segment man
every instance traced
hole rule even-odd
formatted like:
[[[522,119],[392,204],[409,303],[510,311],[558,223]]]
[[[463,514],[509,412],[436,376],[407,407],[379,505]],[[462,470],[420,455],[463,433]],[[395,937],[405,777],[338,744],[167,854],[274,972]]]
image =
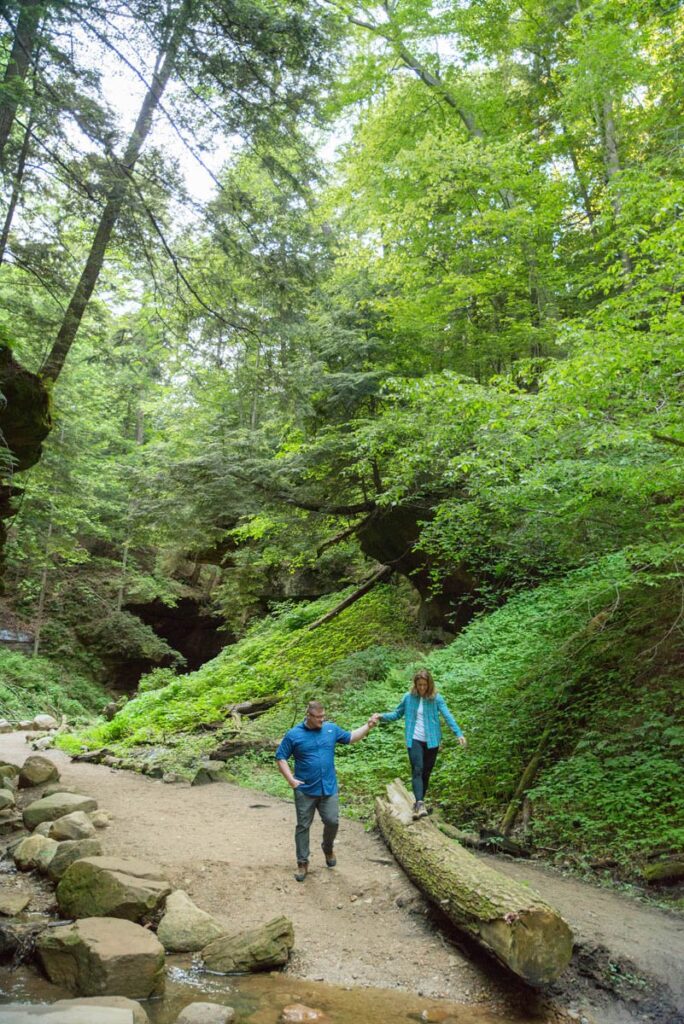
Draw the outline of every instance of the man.
[[[338,829],[339,807],[337,780],[334,761],[336,743],[354,743],[367,736],[376,723],[373,719],[351,732],[342,729],[333,723],[326,722],[324,707],[320,701],[312,700],[307,706],[305,720],[285,734],[275,754],[278,769],[293,790],[296,813],[295,839],[297,862],[296,881],[303,882],[307,875],[309,863],[309,834],[315,811],[318,810],[324,826],[322,847],[327,866],[332,869],[336,864],[333,846]],[[294,775],[287,761],[294,755]]]

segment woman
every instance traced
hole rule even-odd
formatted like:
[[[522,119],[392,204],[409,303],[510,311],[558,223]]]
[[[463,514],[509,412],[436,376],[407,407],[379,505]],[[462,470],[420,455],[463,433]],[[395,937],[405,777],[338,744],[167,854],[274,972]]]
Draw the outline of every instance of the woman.
[[[441,741],[440,713],[457,737],[460,745],[466,747],[466,739],[447,706],[443,697],[437,693],[432,675],[427,669],[421,669],[414,675],[412,688],[393,711],[379,714],[376,719],[386,722],[394,721],[405,715],[405,739],[412,768],[412,787],[415,799],[413,816],[417,819],[427,815],[424,799]]]

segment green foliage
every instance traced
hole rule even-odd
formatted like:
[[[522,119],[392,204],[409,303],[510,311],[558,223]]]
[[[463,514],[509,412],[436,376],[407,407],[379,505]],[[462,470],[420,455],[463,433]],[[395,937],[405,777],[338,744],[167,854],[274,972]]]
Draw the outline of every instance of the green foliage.
[[[281,714],[289,727],[307,701],[324,690],[343,659],[384,639],[400,646],[411,634],[412,620],[405,593],[393,585],[377,588],[330,622],[311,631],[306,627],[332,609],[346,594],[337,594],[312,603],[283,608],[250,629],[244,639],[229,647],[195,673],[176,678],[163,687],[150,690],[143,685],[143,692],[124,706],[111,723],[99,726],[84,734],[83,740],[90,745],[120,742],[130,745],[168,740],[176,734],[194,730],[202,723],[225,719],[226,705],[268,695],[277,695],[283,699]]]
[[[37,714],[46,712],[58,716],[64,714],[70,719],[85,720],[95,715],[108,700],[106,692],[95,683],[51,659],[39,657],[32,658],[18,652],[0,650],[0,715],[11,720],[31,718]]]

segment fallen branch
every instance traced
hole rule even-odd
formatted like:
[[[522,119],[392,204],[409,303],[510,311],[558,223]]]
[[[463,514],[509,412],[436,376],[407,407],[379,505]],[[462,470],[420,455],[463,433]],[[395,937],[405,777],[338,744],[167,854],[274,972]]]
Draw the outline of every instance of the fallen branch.
[[[306,630],[310,631],[332,620],[344,610],[362,597],[371,590],[374,586],[390,577],[394,571],[391,566],[384,566],[371,577],[360,587],[337,605],[329,612],[308,626]]]

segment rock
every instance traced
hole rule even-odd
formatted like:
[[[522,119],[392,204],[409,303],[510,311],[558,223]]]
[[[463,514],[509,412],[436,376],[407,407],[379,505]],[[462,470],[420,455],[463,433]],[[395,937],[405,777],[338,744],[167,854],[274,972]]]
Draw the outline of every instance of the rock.
[[[53,821],[51,825],[49,835],[56,840],[76,840],[89,838],[95,834],[95,827],[88,815],[82,811],[75,811]]]
[[[53,762],[49,759],[43,756],[36,754],[28,757],[22,766],[19,773],[19,788],[26,788],[39,785],[49,782],[57,781],[59,778],[59,773]]]
[[[11,810],[0,812],[0,836],[5,836],[10,835],[14,832],[23,830],[24,826],[22,816],[18,812]]]
[[[35,829],[33,833],[34,835],[38,835],[49,836],[50,830],[52,826],[52,823],[48,821],[44,822],[41,822]]]
[[[283,1008],[280,1018],[280,1024],[327,1024],[330,1018],[319,1009],[311,1008],[303,1004],[298,1003],[296,1004],[291,1004]]]
[[[106,704],[102,710],[102,714],[106,721],[112,721],[116,715],[119,709],[118,703],[113,701]]]
[[[226,934],[226,929],[207,913],[199,909],[184,891],[176,890],[166,898],[165,912],[158,926],[157,935],[167,952],[193,952],[201,950],[216,938]]]
[[[17,725],[17,729],[20,731],[32,731],[34,728],[33,720],[21,720]]]
[[[39,1004],[6,1004],[2,1006],[2,1024],[36,1024],[40,1021],[50,1024],[134,1024],[134,1018],[130,1010],[111,1006],[101,1006],[96,1008],[84,1006],[78,1007],[71,1005],[71,1001],[65,1000],[51,1005]]]
[[[235,1011],[232,1007],[208,1002],[193,1002],[184,1008],[176,1020],[176,1024],[230,1024],[235,1018]]]
[[[201,953],[202,960],[207,968],[222,973],[261,971],[285,965],[294,944],[293,922],[281,915],[260,927],[229,936],[220,937],[204,948]]]
[[[86,1007],[95,1009],[103,1007],[130,1011],[133,1024],[149,1024],[149,1019],[145,1011],[137,1001],[121,996],[108,995],[110,996],[85,997],[68,1000],[60,1000],[52,1004],[53,1010]],[[96,1024],[97,1019],[94,1015],[92,1024]]]
[[[23,819],[26,826],[30,830],[43,821],[53,821],[77,810],[86,811],[92,811],[97,809],[97,800],[79,794],[59,792],[40,799],[28,805],[23,812]]]
[[[88,857],[101,856],[103,852],[100,841],[92,838],[59,842],[48,867],[48,874],[51,880],[56,883],[61,879],[70,865],[78,860]]]
[[[95,810],[97,811],[90,812],[88,816],[96,829],[103,829],[107,827],[112,819],[111,813],[105,810]]]
[[[5,778],[13,778],[19,775],[19,766],[13,764],[4,762],[5,763],[0,764],[0,777]]]
[[[41,933],[36,944],[37,955],[50,981],[82,995],[122,995],[131,998],[146,998],[162,990],[164,982],[164,951],[156,936],[148,930],[130,921],[106,917],[96,917],[79,920],[69,925],[50,928]]]
[[[0,719],[0,734],[8,733],[14,731],[14,726],[5,719]]]
[[[61,911],[65,916],[80,918],[101,917],[124,918],[130,921],[138,921],[155,910],[171,890],[171,886],[158,867],[143,861],[101,856],[95,856],[77,860],[68,867],[57,888],[57,900]]]
[[[226,771],[224,762],[218,761],[209,761],[202,764],[197,771],[191,783],[193,786],[209,784],[215,782],[225,781],[225,777]]]
[[[34,750],[45,750],[53,746],[53,741],[54,733],[48,733],[31,742],[31,748]]]
[[[14,793],[11,789],[0,788],[0,810],[14,807],[16,802]]]
[[[46,714],[39,714],[34,717],[33,722],[34,728],[37,730],[48,730],[57,729],[59,725],[58,721],[53,716]]]
[[[13,917],[21,913],[30,904],[31,896],[23,893],[17,893],[4,890],[0,890],[0,915],[9,917]]]
[[[47,784],[42,792],[42,796],[45,797],[53,795],[57,793],[78,793],[78,790],[73,786],[67,785],[61,782]]]
[[[12,854],[17,868],[23,871],[38,870],[45,872],[57,849],[58,843],[54,840],[42,835],[31,835],[23,839],[14,849]]]
[[[178,783],[184,781],[184,777],[178,773],[172,772],[167,772],[162,775],[162,781],[167,784],[173,784]]]

